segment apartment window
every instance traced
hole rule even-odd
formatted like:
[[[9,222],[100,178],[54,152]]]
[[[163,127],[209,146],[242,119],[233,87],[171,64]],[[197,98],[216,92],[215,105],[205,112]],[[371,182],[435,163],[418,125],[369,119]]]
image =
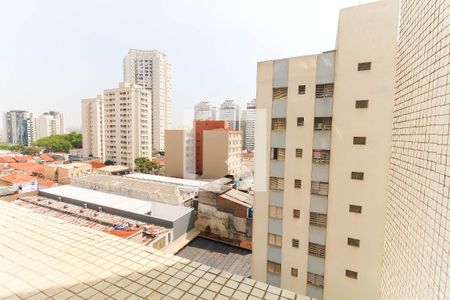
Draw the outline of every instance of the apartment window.
[[[330,150],[314,149],[313,150],[313,162],[316,163],[329,163],[330,159]]]
[[[272,130],[285,130],[286,128],[286,118],[273,118],[272,121]]]
[[[298,94],[305,94],[306,90],[306,86],[304,85],[299,85],[298,88]]]
[[[356,100],[355,103],[355,108],[368,108],[368,105],[369,101],[367,100]]]
[[[331,130],[332,124],[332,118],[330,117],[317,117],[315,118],[314,119],[314,130],[324,131],[328,131]]]
[[[293,212],[293,218],[300,218],[300,210],[296,209],[294,209]]]
[[[310,212],[310,225],[314,225],[324,227],[326,227],[327,223],[327,216],[328,215],[315,212]]]
[[[349,212],[357,213],[361,214],[362,212],[362,206],[356,205],[349,205]]]
[[[281,264],[275,262],[269,261],[267,261],[267,271],[271,273],[280,274],[281,272]]]
[[[270,177],[270,189],[275,190],[283,190],[284,188],[284,178],[276,177]]]
[[[271,159],[276,160],[285,160],[285,148],[272,148],[271,157]]]
[[[269,206],[269,217],[272,218],[278,219],[282,219],[283,215],[283,208],[281,207],[273,206]]]
[[[359,239],[349,238],[347,240],[347,244],[351,246],[358,247],[360,246],[360,241]]]
[[[292,239],[292,247],[297,248],[299,248],[299,240],[297,239]]]
[[[298,117],[297,120],[297,126],[304,126],[304,117]]]
[[[291,268],[291,276],[296,277],[298,277],[298,269],[296,268]]]
[[[281,235],[271,234],[273,233],[268,233],[268,244],[273,246],[280,247],[282,246],[282,237]]]
[[[326,249],[325,245],[322,245],[310,242],[308,248],[308,253],[314,256],[322,258],[325,258],[325,249]]]
[[[358,63],[358,71],[362,71],[371,70],[371,62],[361,62],[363,63]]]
[[[308,272],[307,275],[307,283],[320,287],[323,287],[324,283],[324,276],[310,272]]]
[[[345,273],[346,277],[353,278],[353,279],[357,279],[358,273],[354,271],[348,270],[346,270]]]
[[[287,98],[288,92],[288,88],[286,87],[282,87],[284,88],[273,88],[273,100],[277,100],[281,99],[286,100]]]
[[[351,179],[356,180],[364,180],[364,173],[362,172],[351,172]]]
[[[330,84],[320,84],[316,85],[316,98],[326,98],[333,97],[333,93],[334,85],[333,83],[328,83]]]
[[[329,186],[328,182],[322,182],[312,181],[311,184],[311,194],[322,195],[328,195],[328,192]]]
[[[299,179],[295,179],[294,182],[294,187],[297,188],[301,188],[301,182],[303,182]]]
[[[365,145],[366,143],[366,137],[353,137],[353,144],[356,145]]]
[[[303,150],[299,148],[297,148],[296,151],[296,157],[302,157]]]

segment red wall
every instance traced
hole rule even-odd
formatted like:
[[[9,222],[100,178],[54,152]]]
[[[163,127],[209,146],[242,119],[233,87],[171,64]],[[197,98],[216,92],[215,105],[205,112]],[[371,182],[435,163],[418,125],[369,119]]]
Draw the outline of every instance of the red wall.
[[[228,128],[227,121],[221,120],[196,120],[194,122],[195,142],[195,146],[196,172],[202,172],[203,168],[203,131],[206,130],[218,129],[222,128],[226,129]]]

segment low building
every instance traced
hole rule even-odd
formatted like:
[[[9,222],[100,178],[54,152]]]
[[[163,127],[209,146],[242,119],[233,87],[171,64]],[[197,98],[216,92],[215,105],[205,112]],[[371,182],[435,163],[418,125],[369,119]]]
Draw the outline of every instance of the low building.
[[[69,160],[74,161],[82,161],[83,159],[83,149],[81,148],[74,148],[69,151]]]
[[[191,188],[161,182],[124,177],[125,176],[115,176],[99,174],[92,174],[71,179],[71,184],[81,187],[111,193],[143,200],[156,201],[177,206],[182,206],[191,207],[194,199],[196,195],[196,191]]]
[[[195,227],[195,217],[193,209],[184,207],[171,205],[154,201],[142,200],[80,187],[72,185],[64,185],[57,187],[40,191],[39,195],[47,198],[54,199],[81,207],[88,208],[123,217],[129,218],[134,220],[168,228],[173,229],[173,236],[169,236],[169,242],[184,236]]]
[[[215,129],[211,130],[207,130],[203,131],[203,169],[202,178],[215,179],[228,175],[232,175],[237,177],[241,174],[242,154],[242,136],[241,132],[227,129]]]
[[[69,164],[49,164],[43,166],[43,174],[46,179],[54,181],[61,184],[66,184],[70,183],[71,178],[72,178],[92,173],[92,167],[90,164],[80,163],[71,163]]]
[[[186,170],[186,135],[184,129],[165,129],[165,159],[166,163],[165,165],[164,174],[167,176],[182,178],[184,177]]]
[[[106,166],[96,169],[96,172],[100,174],[109,175],[126,175],[130,173],[130,169],[126,166],[118,165],[109,165],[111,166]]]
[[[27,175],[19,173],[14,173],[12,174],[0,177],[0,186],[7,186],[16,191],[20,194],[21,193],[27,193],[35,191],[37,191],[38,187],[37,179],[38,178]]]
[[[17,171],[28,174],[29,175],[38,176],[42,176],[43,174],[44,166],[40,164],[29,162],[25,162],[21,163],[8,163],[9,167]]]
[[[237,190],[226,187],[218,190],[212,189],[207,186],[200,189],[198,199],[198,213],[196,223],[197,229],[201,231],[204,236],[215,239],[242,247],[248,249],[252,250],[252,231],[253,209],[253,196]]]

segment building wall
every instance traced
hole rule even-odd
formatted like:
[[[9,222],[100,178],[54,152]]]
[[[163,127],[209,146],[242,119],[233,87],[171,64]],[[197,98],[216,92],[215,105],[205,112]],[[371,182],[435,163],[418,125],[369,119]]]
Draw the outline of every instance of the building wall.
[[[165,153],[165,167],[164,171],[166,176],[182,178],[184,177],[186,162],[185,164],[186,156],[185,133],[184,129],[171,129],[165,131],[165,138],[166,142]]]
[[[387,209],[381,299],[446,299],[450,296],[449,265],[449,251],[450,147],[450,108],[449,61],[450,5],[448,0],[425,1],[403,0],[401,5],[400,30],[396,76],[396,91],[394,103],[392,143]]]
[[[194,123],[195,153],[195,166],[197,174],[203,172],[203,132],[206,130],[210,130],[220,128],[229,128],[226,121],[209,121],[195,120]]]
[[[239,104],[238,104],[233,100],[225,100],[221,105],[219,111],[219,119],[222,120],[226,120],[228,125],[228,128],[231,128],[235,130],[240,130],[239,122],[240,120],[240,113]]]
[[[248,151],[253,151],[255,147],[255,133],[256,111],[256,99],[253,99],[252,101],[247,104],[246,118],[245,123],[246,123],[245,130],[246,131],[245,136],[245,149],[250,150]]]
[[[32,113],[25,111],[14,110],[16,111],[11,111],[4,113],[4,118],[5,142],[13,144],[19,144],[23,145],[30,146],[36,138],[35,125],[35,119]]]
[[[82,100],[81,104],[82,114],[82,127],[83,149],[83,157],[87,158],[88,157],[99,158],[102,162],[105,161],[105,124],[104,103],[102,95],[99,95],[95,98]]]
[[[333,111],[333,127],[331,141],[330,183],[329,188],[324,299],[379,299],[384,234],[384,224],[391,137],[394,84],[398,15],[398,6],[397,1],[386,0],[341,10],[338,29],[336,52],[335,87]],[[355,108],[355,100],[368,99],[368,108]],[[371,62],[371,69],[366,71],[358,71],[358,63]],[[366,137],[366,145],[353,145],[353,137]],[[362,214],[348,212],[351,204],[362,206]],[[360,247],[347,245],[347,238],[354,238],[360,240]],[[351,172],[364,172],[364,180],[351,179]],[[346,270],[357,272],[357,279],[346,277]]]

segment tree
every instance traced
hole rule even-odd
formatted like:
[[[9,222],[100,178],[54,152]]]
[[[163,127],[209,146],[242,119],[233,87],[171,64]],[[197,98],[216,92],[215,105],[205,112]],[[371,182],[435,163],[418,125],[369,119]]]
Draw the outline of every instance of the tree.
[[[53,136],[46,137],[39,139],[32,144],[36,146],[44,148],[46,152],[64,152],[68,153],[72,147],[72,144],[62,135],[51,135]]]
[[[26,155],[34,156],[40,154],[41,150],[40,148],[35,146],[30,146],[32,147],[24,147],[20,152],[21,154]]]
[[[163,165],[155,161],[150,161],[150,170],[151,170],[153,174],[159,175],[160,171],[163,166]]]
[[[104,164],[109,166],[110,165],[114,165],[114,162],[110,160],[106,160],[104,163]]]
[[[144,173],[148,173],[152,166],[152,162],[146,157],[140,157],[135,159],[136,171]]]
[[[82,134],[77,132],[71,132],[71,133],[64,135],[63,135],[71,144],[73,148],[82,148]]]

